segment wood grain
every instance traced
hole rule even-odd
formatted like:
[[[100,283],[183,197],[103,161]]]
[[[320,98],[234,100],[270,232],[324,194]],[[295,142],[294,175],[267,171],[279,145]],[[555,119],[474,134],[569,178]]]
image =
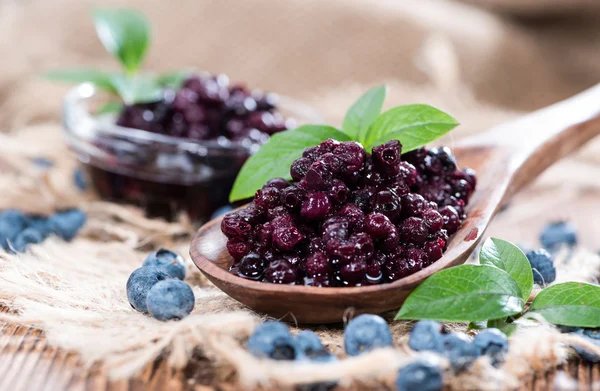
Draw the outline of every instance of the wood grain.
[[[478,174],[478,184],[467,210],[467,218],[458,232],[454,234],[443,257],[431,265],[414,274],[391,283],[372,286],[340,288],[326,288],[296,285],[267,284],[238,277],[227,271],[233,262],[226,249],[226,239],[220,229],[221,217],[209,222],[199,229],[192,241],[190,252],[193,261],[206,277],[227,294],[256,311],[282,319],[310,324],[334,323],[341,322],[347,310],[352,307],[355,314],[366,313],[380,313],[399,308],[411,291],[429,276],[443,269],[464,263],[476,247],[493,217],[504,203],[516,192],[561,158],[576,150],[600,133],[599,101],[600,97],[600,85],[577,96],[460,142],[454,149],[457,160],[461,166],[474,168]]]

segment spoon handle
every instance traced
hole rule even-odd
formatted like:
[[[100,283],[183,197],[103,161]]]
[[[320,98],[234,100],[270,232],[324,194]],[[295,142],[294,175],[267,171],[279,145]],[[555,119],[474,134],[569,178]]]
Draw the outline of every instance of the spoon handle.
[[[506,123],[493,128],[488,131],[469,138],[460,143],[461,146],[482,146],[498,148],[506,151],[508,155],[506,163],[512,178],[507,194],[509,196],[513,194],[536,177],[548,167],[567,155],[577,150],[594,137],[600,133],[600,84],[570,98],[534,112],[511,122]]]

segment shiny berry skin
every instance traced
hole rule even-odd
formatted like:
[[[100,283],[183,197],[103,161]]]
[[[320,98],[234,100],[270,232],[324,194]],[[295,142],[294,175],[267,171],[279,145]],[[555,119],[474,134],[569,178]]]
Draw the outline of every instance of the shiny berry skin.
[[[400,161],[401,146],[400,142],[396,140],[392,140],[373,148],[372,151],[373,162],[378,172],[395,175],[400,171],[399,165]]]
[[[348,197],[349,189],[342,180],[334,179],[328,192],[329,197],[334,203],[338,204],[342,204],[346,202]]]
[[[303,190],[296,186],[292,185],[280,191],[280,198],[281,204],[285,207],[290,211],[295,211],[299,208],[303,200],[305,194],[304,190]]]
[[[365,217],[365,228],[366,232],[374,238],[377,239],[383,238],[387,236],[393,228],[392,229],[393,225],[387,216],[381,213],[373,212]]]
[[[284,260],[276,260],[271,262],[264,272],[265,281],[272,283],[281,284],[291,284],[295,282],[296,278],[296,270],[288,261]]]
[[[143,264],[143,266],[154,266],[160,268],[173,278],[183,280],[185,279],[186,271],[185,262],[182,256],[167,249],[162,248],[148,255]]]
[[[309,220],[316,220],[323,219],[329,212],[332,206],[328,196],[322,192],[316,192],[308,195],[304,201],[301,206],[300,214],[304,219]]]
[[[252,244],[248,242],[243,241],[236,239],[229,239],[227,242],[226,247],[229,253],[236,262],[242,259],[242,257],[249,253],[252,249]]]
[[[284,251],[288,251],[292,250],[305,239],[305,235],[296,227],[294,226],[278,225],[274,225],[272,237],[272,241],[273,245],[280,250]]]
[[[302,180],[311,166],[313,161],[307,158],[299,158],[292,163],[290,170],[290,174],[292,178],[296,181]]]
[[[433,209],[426,209],[421,215],[421,217],[429,229],[429,233],[434,233],[442,229],[444,225],[444,220],[441,214],[437,210]]]
[[[384,190],[375,194],[372,199],[372,211],[380,213],[385,215],[393,222],[398,221],[401,216],[401,202],[400,198],[393,192],[389,190]]]
[[[224,234],[229,238],[244,239],[248,237],[252,230],[252,226],[236,213],[234,212],[226,215],[223,219],[221,223],[221,229]]]
[[[250,253],[242,258],[238,266],[238,274],[242,277],[255,280],[259,279],[262,275],[266,267],[266,262],[260,254],[254,253]]]
[[[402,197],[402,209],[405,216],[419,216],[425,209],[427,204],[425,200],[421,195],[412,193]]]
[[[283,178],[274,178],[270,180],[262,187],[273,187],[279,190],[282,190],[290,186],[289,182]]]
[[[359,144],[355,142],[343,142],[334,149],[334,154],[339,157],[342,162],[341,169],[344,173],[349,174],[362,170],[366,154],[364,148]]]
[[[306,272],[309,277],[323,276],[328,274],[330,270],[329,262],[326,255],[320,251],[309,256],[306,261],[305,268]]]
[[[444,229],[450,234],[455,233],[459,228],[461,223],[460,221],[460,217],[458,213],[454,207],[450,206],[445,206],[440,208],[439,212],[442,216],[444,220]]]
[[[275,187],[268,187],[266,186],[262,189],[257,191],[254,200],[255,205],[262,210],[265,211],[275,208],[280,205],[280,191]]]
[[[420,218],[416,217],[410,217],[403,221],[399,231],[402,240],[408,243],[419,245],[424,244],[427,239],[428,234],[429,230],[424,220]]]
[[[426,242],[424,246],[424,251],[427,255],[429,263],[433,263],[442,257],[445,243],[443,240],[438,238],[430,241]]]
[[[359,283],[364,279],[367,269],[367,265],[366,261],[362,260],[354,260],[342,266],[340,270],[340,273],[344,283],[350,285],[355,285]]]

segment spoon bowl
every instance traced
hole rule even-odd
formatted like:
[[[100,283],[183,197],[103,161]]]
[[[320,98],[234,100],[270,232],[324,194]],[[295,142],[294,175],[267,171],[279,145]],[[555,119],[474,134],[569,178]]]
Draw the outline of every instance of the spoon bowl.
[[[298,285],[280,285],[249,280],[231,274],[228,270],[233,262],[226,249],[226,239],[220,229],[222,217],[212,220],[199,229],[192,240],[190,252],[193,261],[205,276],[215,285],[236,300],[259,312],[281,319],[309,324],[337,323],[342,321],[346,312],[352,310],[354,314],[367,313],[376,314],[399,308],[412,290],[428,277],[440,270],[465,263],[481,239],[492,218],[502,205],[516,192],[530,182],[549,166],[580,147],[600,132],[600,85],[574,97],[523,117],[513,122],[499,126],[477,136],[466,139],[452,149],[460,166],[473,168],[478,173],[478,184],[467,209],[467,217],[460,228],[450,239],[448,247],[442,258],[416,273],[391,283],[360,287],[318,287]]]

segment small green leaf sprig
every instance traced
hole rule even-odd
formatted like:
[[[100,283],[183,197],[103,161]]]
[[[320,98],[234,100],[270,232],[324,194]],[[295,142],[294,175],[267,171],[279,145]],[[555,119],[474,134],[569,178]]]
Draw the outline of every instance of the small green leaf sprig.
[[[278,177],[291,179],[289,169],[294,160],[298,159],[306,148],[315,146],[330,138],[341,142],[348,141],[355,141],[360,143],[369,151],[375,146],[391,140],[399,140],[402,145],[402,151],[407,152],[418,148],[442,136],[458,125],[457,121],[449,115],[431,106],[424,104],[415,104],[398,106],[381,113],[387,93],[387,86],[379,86],[366,92],[348,110],[341,129],[326,125],[305,125],[273,135],[257,152],[247,160],[237,177],[230,194],[230,202],[251,198],[268,180]]]
[[[93,9],[91,13],[96,32],[101,42],[107,51],[114,56],[123,68],[123,72],[113,72],[94,69],[74,69],[49,71],[42,75],[51,80],[76,84],[86,82],[92,83],[99,89],[119,96],[125,104],[145,103],[160,99],[164,87],[178,88],[190,71],[178,71],[160,75],[156,75],[148,72],[141,72],[141,67],[151,41],[150,24],[144,15],[133,9],[118,8],[120,9]],[[111,101],[97,111],[100,113],[115,112],[121,110],[122,105]]]
[[[600,286],[577,282],[569,282],[552,285],[540,291],[528,306],[528,302],[533,288],[533,271],[524,253],[516,246],[506,241],[491,237],[484,244],[479,255],[480,265],[467,264],[446,269],[438,272],[429,277],[411,293],[399,311],[395,319],[412,320],[429,319],[452,322],[470,322],[473,328],[497,327],[509,333],[516,328],[514,320],[528,313],[536,313],[543,316],[546,321],[555,325],[577,327],[600,327]]]

